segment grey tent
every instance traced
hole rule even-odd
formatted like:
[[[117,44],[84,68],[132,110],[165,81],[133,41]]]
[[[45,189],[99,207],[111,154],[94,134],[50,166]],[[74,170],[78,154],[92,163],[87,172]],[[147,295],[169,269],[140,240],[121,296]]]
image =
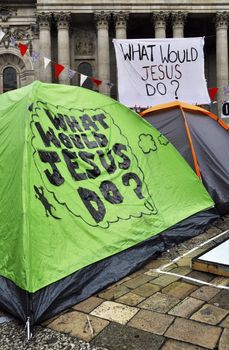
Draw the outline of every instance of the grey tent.
[[[159,130],[177,149],[197,174],[202,180],[204,185],[215,202],[216,206],[221,214],[229,213],[229,126],[225,124],[222,120],[212,113],[202,108],[177,101],[158,105],[141,112],[141,116]]]

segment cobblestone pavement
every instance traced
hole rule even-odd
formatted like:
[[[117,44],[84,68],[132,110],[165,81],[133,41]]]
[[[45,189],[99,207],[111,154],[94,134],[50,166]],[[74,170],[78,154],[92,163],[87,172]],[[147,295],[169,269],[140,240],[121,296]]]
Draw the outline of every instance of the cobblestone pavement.
[[[221,277],[208,273],[191,270],[191,259],[229,236],[229,215],[221,219],[202,234],[179,245],[175,246],[155,259],[133,274],[97,294],[67,310],[63,313],[35,328],[33,337],[30,343],[24,341],[25,333],[22,327],[15,322],[3,322],[0,326],[0,350],[22,349],[26,350],[35,349],[69,349],[90,350],[94,349],[127,350],[200,350],[208,349],[221,350],[229,350],[229,278]]]

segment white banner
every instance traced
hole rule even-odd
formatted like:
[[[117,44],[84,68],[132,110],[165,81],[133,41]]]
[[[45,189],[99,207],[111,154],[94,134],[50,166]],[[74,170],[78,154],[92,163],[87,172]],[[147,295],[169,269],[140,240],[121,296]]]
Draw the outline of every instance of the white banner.
[[[178,100],[192,104],[209,104],[210,100],[204,73],[204,55],[203,50],[204,42],[204,38],[174,38],[170,39],[113,39],[116,55],[118,75],[118,87],[119,101],[129,107],[139,106],[145,108],[158,104]]]

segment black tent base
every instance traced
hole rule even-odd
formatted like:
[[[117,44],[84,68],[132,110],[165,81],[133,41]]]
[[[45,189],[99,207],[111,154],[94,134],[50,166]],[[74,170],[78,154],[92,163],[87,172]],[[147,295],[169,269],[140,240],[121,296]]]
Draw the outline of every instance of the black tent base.
[[[56,282],[45,287],[34,293],[29,293],[16,286],[12,281],[0,276],[0,308],[11,314],[25,323],[29,320],[30,325],[38,324],[52,317],[66,309],[78,303],[140,268],[150,260],[154,258],[159,254],[174,245],[198,235],[208,228],[220,216],[212,209],[194,215],[186,219],[165,231],[142,242],[124,251],[88,266]]]

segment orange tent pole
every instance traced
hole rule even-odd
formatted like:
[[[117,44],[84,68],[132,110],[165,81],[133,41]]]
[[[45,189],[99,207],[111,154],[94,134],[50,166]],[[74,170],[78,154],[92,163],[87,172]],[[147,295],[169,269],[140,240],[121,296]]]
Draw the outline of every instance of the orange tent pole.
[[[197,159],[193,145],[192,139],[191,136],[188,125],[187,120],[186,120],[184,112],[182,107],[180,105],[180,109],[184,120],[185,126],[186,131],[190,145],[195,169],[197,175],[201,180],[201,174],[198,163]]]

